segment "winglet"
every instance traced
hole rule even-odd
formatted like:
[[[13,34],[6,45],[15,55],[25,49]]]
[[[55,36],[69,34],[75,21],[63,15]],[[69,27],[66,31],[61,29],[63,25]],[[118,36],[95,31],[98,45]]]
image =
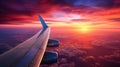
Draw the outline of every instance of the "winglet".
[[[44,29],[48,27],[47,25],[41,16],[38,14],[39,18]]]

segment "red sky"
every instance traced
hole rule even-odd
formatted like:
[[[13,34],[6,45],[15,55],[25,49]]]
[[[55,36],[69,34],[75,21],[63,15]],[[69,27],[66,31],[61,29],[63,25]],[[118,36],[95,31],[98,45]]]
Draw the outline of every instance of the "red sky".
[[[83,29],[85,28],[100,29],[100,28],[104,29],[113,28],[111,29],[115,28],[116,29],[120,28],[120,1],[118,0],[1,0],[0,3],[0,22],[0,26],[3,27],[23,27],[33,27],[40,26],[38,16],[36,15],[40,14],[50,26],[60,27],[63,26],[67,27],[80,28],[82,27]]]
[[[22,32],[24,34],[21,34],[21,32],[15,27],[30,27],[33,29],[35,29],[31,27],[38,27],[38,29],[41,25],[38,16],[38,14],[40,14],[46,22],[52,29],[51,30],[51,34],[50,38],[60,40],[60,44],[63,45],[58,47],[60,48],[57,48],[57,52],[59,51],[60,54],[59,58],[62,57],[66,56],[67,59],[65,60],[71,59],[71,54],[73,58],[74,54],[75,55],[73,63],[75,62],[75,66],[76,64],[79,66],[85,67],[79,64],[81,62],[86,64],[84,65],[88,65],[85,63],[87,62],[90,64],[96,63],[94,60],[95,59],[96,60],[96,58],[102,58],[103,62],[105,62],[108,56],[108,60],[107,63],[110,67],[111,66],[113,62],[113,67],[115,63],[115,61],[112,61],[112,63],[108,64],[109,60],[112,56],[116,61],[116,57],[113,56],[115,55],[119,56],[120,51],[119,50],[119,44],[118,46],[120,39],[119,41],[120,21],[120,0],[0,0],[0,28],[3,29],[1,32],[5,32],[6,30],[3,28],[2,27],[14,28],[15,35],[14,36],[12,35],[10,36],[11,30],[9,31],[7,30],[8,35],[1,33],[1,36],[6,37],[1,39],[1,43],[3,47],[6,45],[11,44],[14,45],[16,41],[22,42],[25,37],[25,35],[29,35],[35,32],[31,32],[30,34],[26,34],[27,30],[28,32],[30,30],[26,28],[23,28]],[[82,54],[89,54],[88,51],[93,52],[91,53],[98,55],[102,53],[108,54],[104,51],[108,50],[106,51],[111,53],[109,54],[111,55],[99,56],[93,56],[93,60],[94,62],[90,62],[88,61],[92,59],[84,60],[85,57],[84,55],[82,59],[81,58]],[[98,47],[94,47],[94,49],[85,51],[84,50],[80,51],[81,50],[76,48],[81,48],[95,46],[93,45],[97,45]],[[113,47],[112,48],[116,47],[116,51],[112,50],[103,49],[99,47],[101,45],[105,45],[103,46],[109,48]],[[104,63],[97,63],[97,66],[100,65],[104,66],[106,64]],[[6,43],[4,44],[3,42],[8,42],[8,44]],[[65,62],[68,64],[73,64],[71,63]],[[9,37],[13,38],[12,39],[8,38]],[[76,62],[75,60],[77,60],[77,64]],[[7,36],[7,39],[4,39],[6,38]],[[70,45],[68,46],[65,45]],[[61,58],[64,59],[65,59],[65,58]]]

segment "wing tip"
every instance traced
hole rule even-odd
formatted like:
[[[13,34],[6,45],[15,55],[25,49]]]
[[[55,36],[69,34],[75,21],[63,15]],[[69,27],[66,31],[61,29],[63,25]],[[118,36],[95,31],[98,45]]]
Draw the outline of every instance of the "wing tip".
[[[43,28],[44,28],[44,29],[49,27],[47,25],[41,16],[40,15],[39,13],[38,15],[40,20]]]

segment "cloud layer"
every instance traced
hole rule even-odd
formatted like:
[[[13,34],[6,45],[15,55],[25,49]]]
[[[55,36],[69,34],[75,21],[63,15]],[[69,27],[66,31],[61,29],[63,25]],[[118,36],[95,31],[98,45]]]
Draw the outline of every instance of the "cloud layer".
[[[33,22],[34,24],[34,21],[38,21],[37,16],[38,12],[39,13],[47,20],[53,21],[57,18],[56,22],[57,21],[60,21],[62,19],[67,19],[67,21],[72,22],[71,20],[75,20],[78,19],[78,21],[81,21],[81,19],[87,20],[85,19],[94,20],[94,18],[97,18],[96,21],[100,20],[105,21],[105,20],[110,21],[111,19],[116,21],[119,22],[119,19],[117,18],[120,18],[119,14],[120,10],[120,1],[118,0],[98,0],[100,1],[94,0],[1,0],[0,3],[0,24],[16,24],[29,23]],[[78,16],[76,15],[81,16],[83,17],[76,17],[75,16]],[[73,17],[71,19],[71,14]],[[75,15],[74,17],[73,15]],[[92,15],[92,19],[91,17]]]

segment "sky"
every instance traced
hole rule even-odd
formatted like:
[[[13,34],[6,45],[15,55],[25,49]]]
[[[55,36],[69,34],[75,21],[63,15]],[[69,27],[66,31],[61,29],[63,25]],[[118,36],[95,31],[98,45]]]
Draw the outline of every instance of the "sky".
[[[86,30],[86,28],[97,29],[119,29],[120,21],[120,0],[0,0],[0,26],[3,27],[19,27],[17,26],[24,27],[38,27],[40,26],[38,16],[38,14],[40,14],[50,26],[60,27],[62,26],[76,28],[81,28]]]
[[[36,33],[40,29],[31,28],[34,27],[40,27],[41,25],[38,16],[39,13],[51,28],[51,32],[50,38],[59,40],[61,45],[57,48],[51,49],[59,53],[58,63],[50,67],[59,67],[57,66],[64,67],[76,67],[80,66],[85,67],[95,67],[93,66],[100,67],[115,67],[120,67],[120,65],[118,66],[120,57],[120,44],[120,36],[119,38],[120,30],[120,0],[0,0],[0,54],[2,51],[2,53],[12,48],[22,42]],[[119,31],[110,31],[112,30],[116,30],[119,29]],[[15,27],[17,27],[24,27],[21,29]],[[30,27],[30,29],[24,28],[25,27]],[[4,28],[4,27],[8,27],[9,28]],[[93,31],[95,31],[94,32],[90,32]],[[54,28],[51,27],[56,27]],[[98,30],[96,31],[93,30]]]

